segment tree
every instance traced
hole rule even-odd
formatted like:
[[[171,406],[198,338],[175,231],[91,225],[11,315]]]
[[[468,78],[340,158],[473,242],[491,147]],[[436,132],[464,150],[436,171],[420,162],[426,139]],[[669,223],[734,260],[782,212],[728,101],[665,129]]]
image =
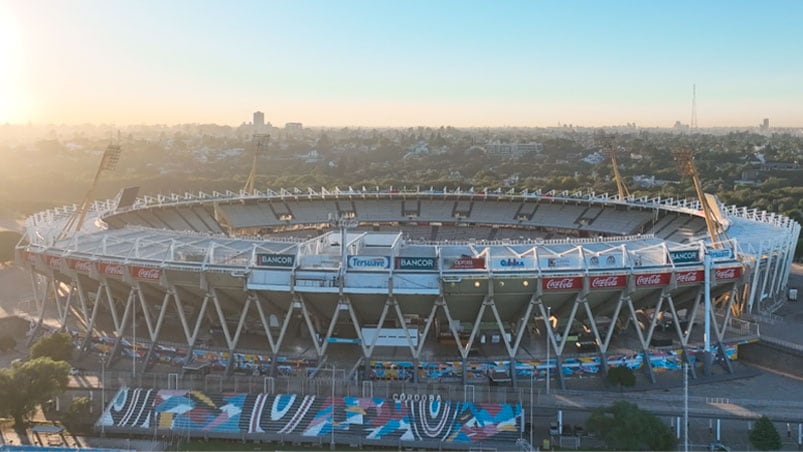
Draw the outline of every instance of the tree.
[[[607,381],[611,384],[620,388],[620,390],[624,387],[632,387],[635,385],[636,379],[635,375],[632,369],[624,365],[608,369]]]
[[[67,362],[54,361],[46,356],[28,361],[15,363],[12,367],[0,370],[0,415],[8,415],[13,417],[17,426],[21,426],[32,414],[39,405],[64,392],[67,386],[70,366]]]
[[[4,336],[0,336],[0,352],[6,352],[13,349],[17,345],[15,340],[12,336],[6,335],[2,335]]]
[[[586,423],[586,429],[604,440],[609,448],[619,450],[674,450],[676,446],[676,439],[671,429],[651,413],[641,410],[634,404],[624,401],[619,401],[610,406],[598,408],[594,410]]]
[[[40,338],[33,346],[31,350],[31,358],[48,357],[55,361],[69,361],[72,357],[73,345],[71,336],[67,333],[54,333],[54,334]]]
[[[757,420],[754,427],[749,434],[749,439],[754,448],[761,450],[779,450],[782,444],[780,435],[774,425],[767,416],[763,416]]]

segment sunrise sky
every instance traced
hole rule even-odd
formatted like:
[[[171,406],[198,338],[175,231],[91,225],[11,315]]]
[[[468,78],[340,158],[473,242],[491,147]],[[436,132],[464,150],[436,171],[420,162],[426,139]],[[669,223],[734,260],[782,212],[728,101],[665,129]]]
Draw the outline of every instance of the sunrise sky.
[[[692,85],[696,84],[699,127],[756,125],[767,116],[773,126],[803,126],[803,1],[502,1],[328,0],[314,1],[0,0],[0,123],[214,123],[238,125],[260,109],[275,126],[294,120],[312,126],[553,126],[559,122],[595,126],[634,122],[642,126],[671,126],[675,121],[690,122]]]

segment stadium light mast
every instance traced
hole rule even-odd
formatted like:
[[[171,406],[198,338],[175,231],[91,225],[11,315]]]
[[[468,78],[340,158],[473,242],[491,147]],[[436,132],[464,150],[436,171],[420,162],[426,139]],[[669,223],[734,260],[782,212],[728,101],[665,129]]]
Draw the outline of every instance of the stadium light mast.
[[[81,230],[91,203],[94,197],[95,191],[101,174],[105,171],[112,171],[116,168],[120,158],[121,152],[121,148],[119,144],[119,131],[118,136],[117,143],[110,143],[105,149],[100,163],[98,167],[91,185],[79,208],[67,221],[60,237],[60,239],[72,232],[77,232]]]
[[[255,143],[252,161],[251,169],[243,190],[245,193],[254,193],[257,163],[258,156],[266,152],[270,139],[270,134],[254,134],[252,139]]]
[[[680,175],[691,177],[699,201],[702,209],[711,243],[714,248],[721,248],[728,239],[720,223],[716,220],[716,216],[708,199],[702,189],[697,170],[694,161],[694,151],[689,148],[679,148],[672,152],[674,158],[677,163]]]
[[[599,130],[595,132],[595,140],[600,147],[604,156],[611,161],[615,182],[617,186],[618,194],[620,201],[630,197],[629,191],[624,183],[618,168],[617,156],[617,149],[614,135],[606,133],[604,130]]]

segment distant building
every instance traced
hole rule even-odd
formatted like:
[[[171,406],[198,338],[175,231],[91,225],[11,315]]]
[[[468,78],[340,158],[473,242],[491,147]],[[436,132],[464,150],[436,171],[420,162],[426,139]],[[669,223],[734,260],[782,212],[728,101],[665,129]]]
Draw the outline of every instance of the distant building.
[[[285,129],[289,131],[300,131],[304,128],[303,127],[302,123],[296,122],[289,122],[285,124]]]
[[[260,111],[257,111],[253,113],[253,125],[258,126],[265,126],[264,113]]]
[[[485,149],[487,154],[492,156],[512,158],[534,153],[539,155],[543,150],[543,144],[534,142],[530,143],[502,143],[498,141],[486,144]]]
[[[769,118],[764,118],[760,126],[760,129],[765,130],[769,129]]]

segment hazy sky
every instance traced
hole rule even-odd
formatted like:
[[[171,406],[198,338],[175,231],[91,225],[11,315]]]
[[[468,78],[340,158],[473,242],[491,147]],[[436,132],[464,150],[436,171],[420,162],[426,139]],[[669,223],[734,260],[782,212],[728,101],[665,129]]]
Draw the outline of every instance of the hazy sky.
[[[566,1],[324,0],[320,1],[38,0],[0,0],[0,122],[107,123],[174,123],[197,122],[239,125],[260,109],[275,126],[292,121],[321,126],[361,125],[368,126],[552,126],[559,122],[596,126],[633,122],[645,126],[671,126],[675,120],[691,121],[692,85],[696,83],[699,126],[755,125],[768,116],[773,126],[803,126],[803,1]]]

